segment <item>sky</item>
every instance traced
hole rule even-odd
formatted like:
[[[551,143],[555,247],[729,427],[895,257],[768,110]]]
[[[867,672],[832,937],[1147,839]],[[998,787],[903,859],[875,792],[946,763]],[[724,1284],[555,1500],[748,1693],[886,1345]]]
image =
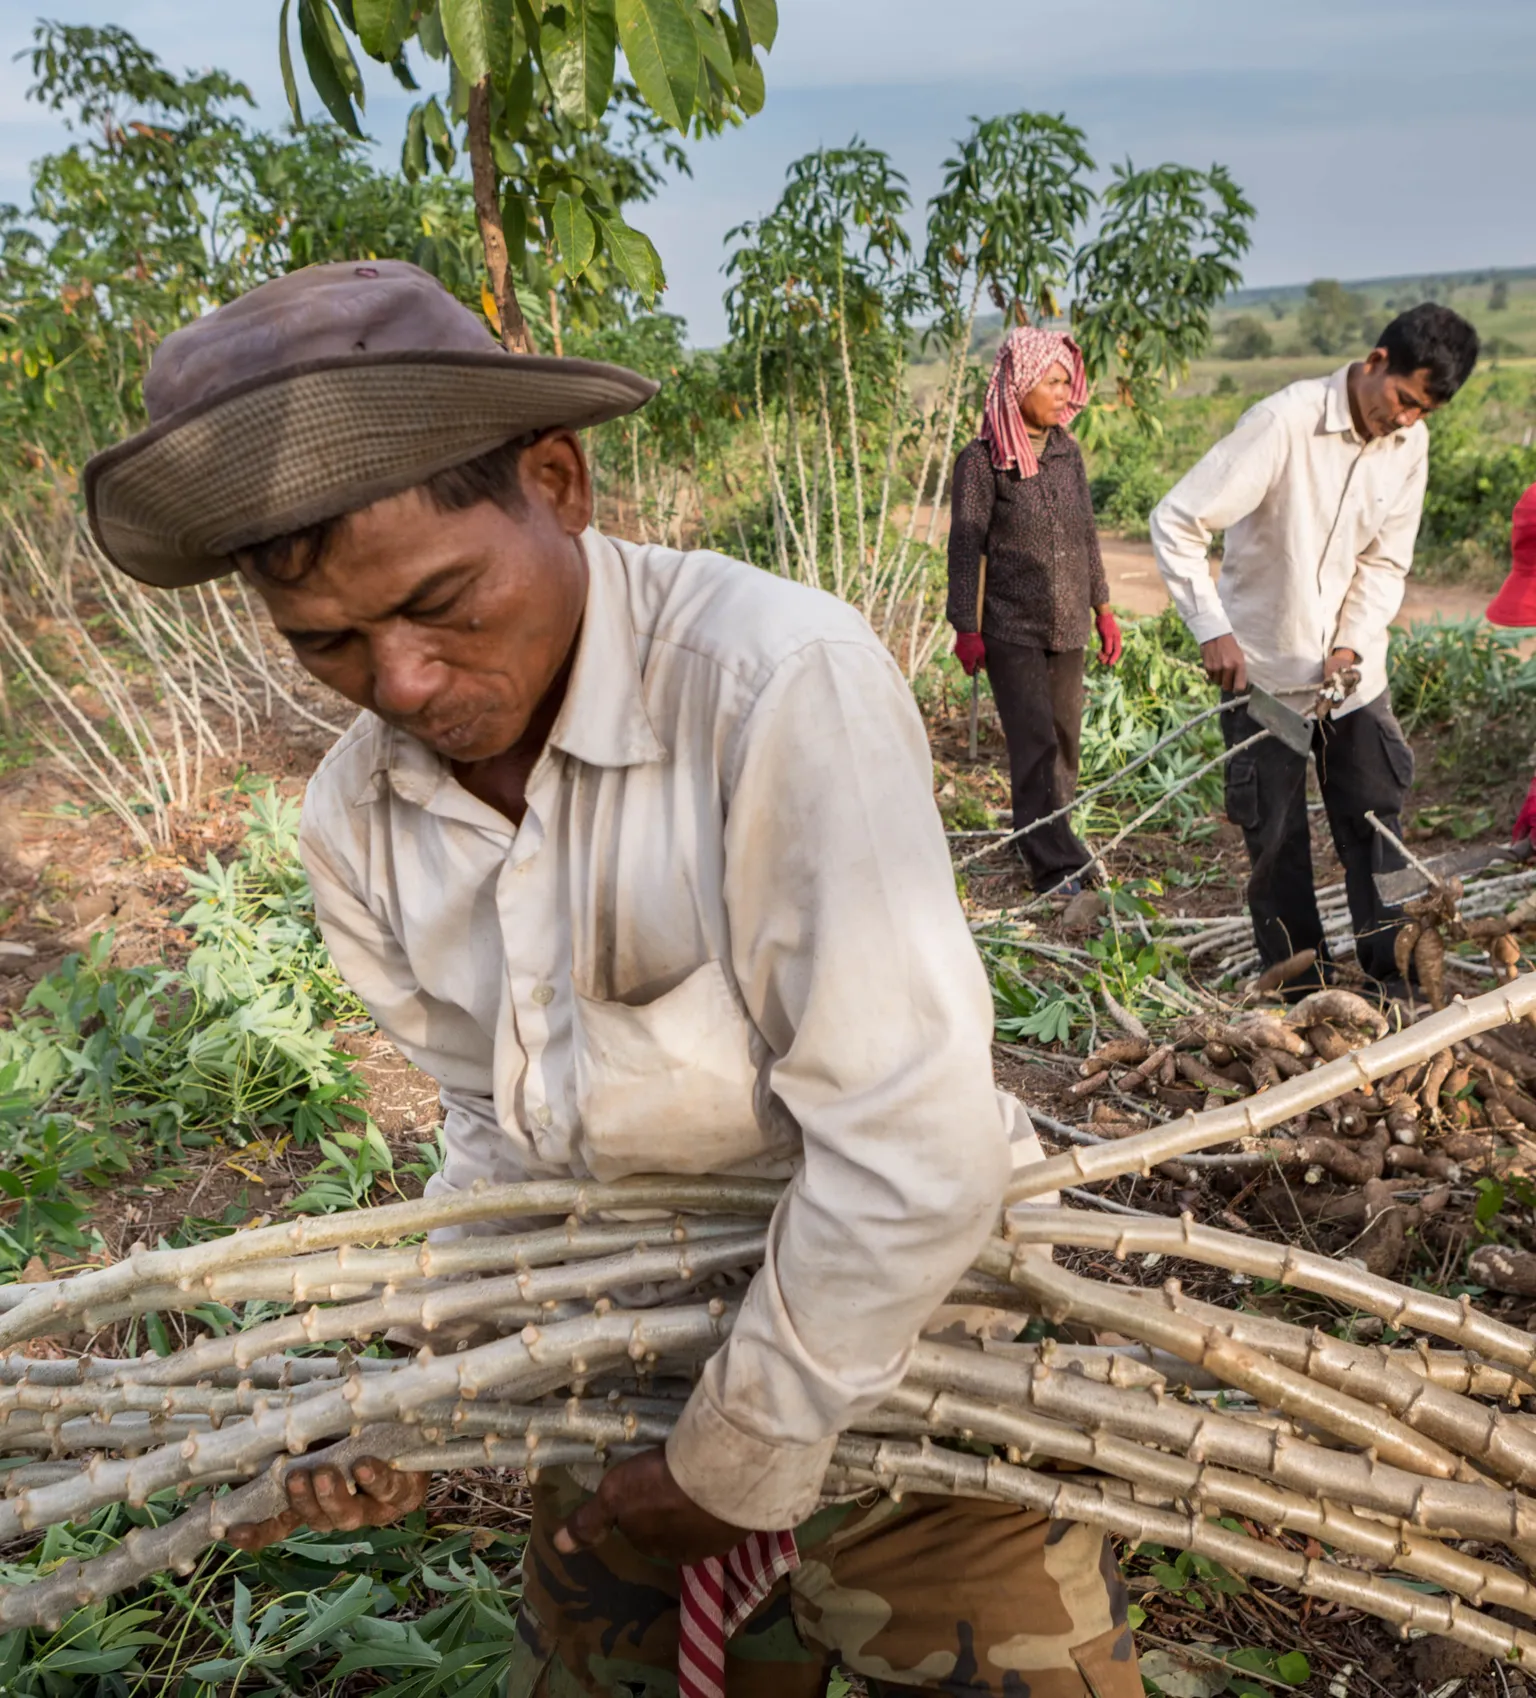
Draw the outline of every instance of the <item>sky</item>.
[[[1536,264],[1536,5],[1523,0],[1325,0],[999,0],[780,0],[780,38],[765,61],[768,95],[764,112],[736,131],[692,145],[693,177],[673,179],[634,219],[658,243],[670,280],[663,306],[686,317],[693,342],[707,346],[723,337],[723,237],[730,227],[770,211],[790,161],[820,145],[841,145],[855,135],[887,151],[910,182],[919,229],[922,203],[939,187],[942,163],[973,118],[1024,108],[1062,113],[1086,130],[1098,162],[1226,164],[1258,210],[1244,281],[1254,286]],[[45,14],[68,22],[121,23],[175,70],[221,66],[248,81],[266,123],[285,117],[276,59],[276,0],[48,0]],[[62,127],[24,97],[31,73],[12,57],[27,47],[35,11],[26,0],[0,0],[0,202],[25,203],[29,161],[62,143]],[[408,100],[376,66],[365,123],[387,159],[396,158]]]

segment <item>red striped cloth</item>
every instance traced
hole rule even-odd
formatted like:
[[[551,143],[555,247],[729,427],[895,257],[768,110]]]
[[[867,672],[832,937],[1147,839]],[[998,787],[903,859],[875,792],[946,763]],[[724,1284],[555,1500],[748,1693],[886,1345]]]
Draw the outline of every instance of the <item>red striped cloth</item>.
[[[678,1669],[680,1698],[725,1698],[725,1646],[729,1639],[767,1595],[779,1578],[799,1566],[800,1559],[792,1531],[754,1532],[721,1557],[682,1567]]]
[[[980,439],[988,444],[994,469],[1001,471],[1016,466],[1022,478],[1034,477],[1040,468],[1018,403],[1037,385],[1054,364],[1061,363],[1070,378],[1069,403],[1059,422],[1066,426],[1087,402],[1088,389],[1082,352],[1069,334],[1022,325],[1009,333],[1000,348],[986,392]]]

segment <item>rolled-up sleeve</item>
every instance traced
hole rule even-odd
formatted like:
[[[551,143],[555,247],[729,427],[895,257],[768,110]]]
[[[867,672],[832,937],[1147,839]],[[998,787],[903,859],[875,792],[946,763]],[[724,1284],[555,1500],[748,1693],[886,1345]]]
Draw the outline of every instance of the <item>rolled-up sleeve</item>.
[[[729,1342],[709,1363],[667,1447],[679,1485],[702,1506],[742,1526],[791,1526],[812,1511],[837,1432],[879,1403],[899,1379],[918,1331],[969,1263],[995,1218],[1009,1168],[1008,1139],[990,1071],[991,998],[983,969],[963,918],[932,792],[928,749],[917,710],[899,671],[873,641],[815,641],[779,666],[748,717],[727,769],[726,884],[734,967],[746,1004],[773,1055],[771,1086],[802,1128],[805,1160],[775,1213],[766,1264],[751,1284]]]
[[[1230,633],[1233,626],[1222,604],[1210,571],[1209,552],[1214,535],[1255,511],[1270,490],[1286,459],[1285,431],[1277,414],[1262,404],[1250,410],[1227,437],[1213,447],[1155,507],[1148,523],[1157,566],[1176,608],[1196,641],[1201,644]]]
[[[1428,473],[1427,432],[1421,428],[1413,444],[1401,450],[1415,456],[1403,485],[1374,538],[1357,556],[1356,570],[1342,606],[1333,644],[1334,648],[1348,648],[1363,656],[1381,641],[1401,607],[1422,515]]]

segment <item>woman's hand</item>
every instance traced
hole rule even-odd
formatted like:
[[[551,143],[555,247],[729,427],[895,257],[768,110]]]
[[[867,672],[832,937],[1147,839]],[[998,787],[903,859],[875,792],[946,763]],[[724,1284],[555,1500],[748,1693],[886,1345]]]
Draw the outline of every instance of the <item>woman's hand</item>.
[[[284,1482],[290,1509],[266,1521],[230,1527],[226,1536],[229,1542],[241,1549],[253,1552],[286,1538],[305,1525],[320,1533],[353,1532],[363,1528],[387,1525],[420,1507],[426,1496],[431,1475],[396,1471],[381,1461],[363,1457],[352,1468],[353,1488],[342,1469],[327,1464],[312,1470],[297,1467],[290,1469]]]
[[[1123,640],[1118,623],[1109,605],[1095,609],[1095,620],[1100,646],[1099,660],[1102,665],[1112,667],[1119,662],[1123,654]]]
[[[967,676],[974,676],[977,671],[985,662],[985,647],[983,639],[979,633],[964,633],[957,633],[954,652]]]

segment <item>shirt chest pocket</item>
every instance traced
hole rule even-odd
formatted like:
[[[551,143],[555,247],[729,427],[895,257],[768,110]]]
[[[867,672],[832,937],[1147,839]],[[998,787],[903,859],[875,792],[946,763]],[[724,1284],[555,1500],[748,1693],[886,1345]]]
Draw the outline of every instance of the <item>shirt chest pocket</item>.
[[[753,1059],[753,1029],[740,1007],[720,961],[708,961],[662,996],[638,1006],[574,995],[574,1068],[583,1155],[595,1179],[606,1181],[641,1172],[701,1173],[726,1171],[763,1154],[774,1141],[760,1125],[755,1106],[759,1073]]]

